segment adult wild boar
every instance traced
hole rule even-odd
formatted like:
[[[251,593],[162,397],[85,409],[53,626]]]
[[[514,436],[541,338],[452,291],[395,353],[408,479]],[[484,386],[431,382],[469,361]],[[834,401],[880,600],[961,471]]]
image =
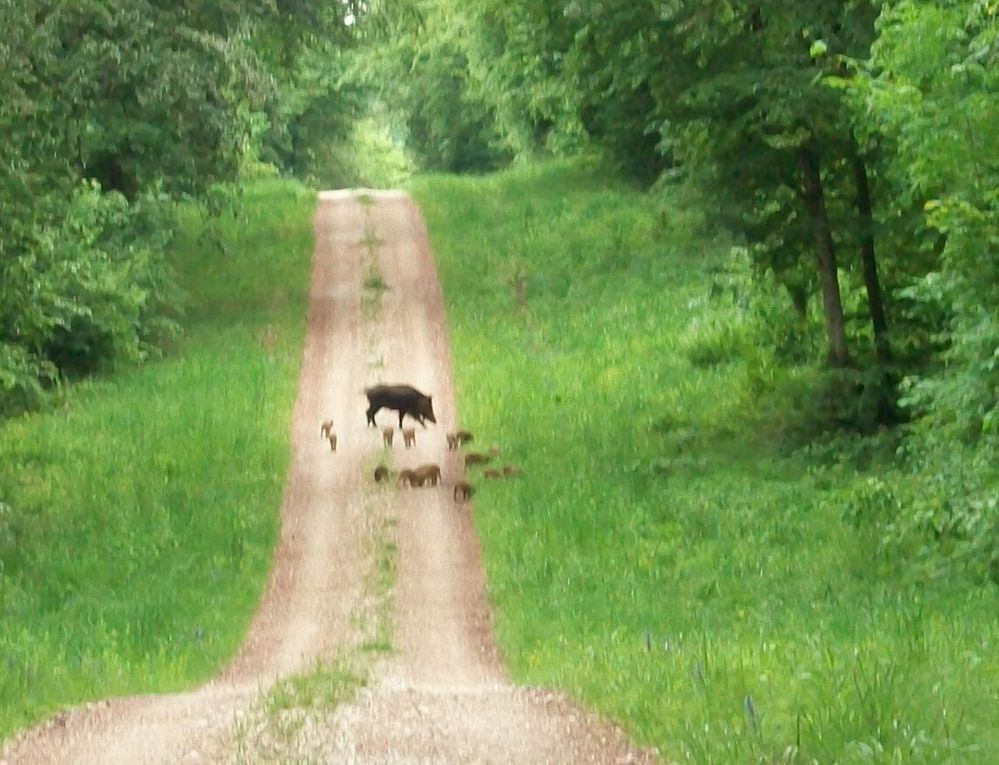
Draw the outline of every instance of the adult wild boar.
[[[364,389],[369,402],[369,407],[366,413],[368,424],[372,426],[376,425],[374,416],[382,408],[392,409],[399,412],[399,425],[402,429],[404,415],[408,414],[426,428],[425,420],[436,423],[432,405],[432,398],[405,384],[389,385],[380,384]]]

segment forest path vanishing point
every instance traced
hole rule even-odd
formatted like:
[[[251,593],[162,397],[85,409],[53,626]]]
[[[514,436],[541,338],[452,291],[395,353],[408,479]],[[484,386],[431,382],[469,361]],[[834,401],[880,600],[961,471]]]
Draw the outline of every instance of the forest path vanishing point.
[[[632,747],[616,727],[595,717],[558,692],[514,686],[504,672],[492,636],[471,506],[455,504],[451,488],[463,469],[458,454],[447,450],[444,433],[458,425],[443,301],[423,221],[416,205],[403,192],[352,191],[321,192],[315,217],[315,248],[306,341],[292,428],[292,457],[281,512],[282,528],[268,587],[241,651],[217,678],[189,693],[108,699],[69,711],[14,738],[0,754],[0,765],[132,765],[190,763],[518,763],[654,763],[656,754]],[[406,382],[432,395],[438,424],[417,429],[416,446],[405,450],[398,429],[392,453],[384,453],[380,430],[366,427],[364,387],[377,382]],[[329,667],[360,666],[368,682],[343,704],[303,708],[266,702],[283,680],[318,672],[318,686],[329,685]],[[373,469],[383,458],[394,470],[436,461],[444,473],[437,488],[407,489],[373,482]],[[319,434],[321,421],[333,417],[339,448],[334,454]],[[386,592],[376,584],[384,571],[392,572],[393,587]],[[398,424],[394,411],[378,413],[379,425]]]

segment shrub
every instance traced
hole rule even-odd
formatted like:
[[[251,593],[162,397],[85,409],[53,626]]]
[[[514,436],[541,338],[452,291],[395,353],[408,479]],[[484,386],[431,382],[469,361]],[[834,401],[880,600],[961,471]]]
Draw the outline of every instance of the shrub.
[[[160,254],[170,236],[169,208],[156,198],[148,196],[131,203],[118,193],[103,194],[95,184],[82,184],[67,202],[30,228],[3,242],[2,285],[0,289],[0,413],[6,414],[43,405],[56,382],[64,377],[91,373],[122,361],[140,361],[155,353],[159,344],[174,334],[181,297]]]

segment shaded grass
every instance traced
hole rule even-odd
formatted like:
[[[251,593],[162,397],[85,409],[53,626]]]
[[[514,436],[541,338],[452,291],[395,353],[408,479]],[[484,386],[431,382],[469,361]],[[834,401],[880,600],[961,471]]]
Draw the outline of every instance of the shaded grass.
[[[428,223],[448,304],[462,422],[525,469],[517,480],[480,483],[475,505],[499,641],[511,671],[520,682],[564,688],[624,723],[639,741],[657,746],[667,758],[707,763],[776,762],[989,762],[999,746],[999,628],[997,591],[952,580],[916,586],[876,558],[875,546],[844,519],[843,490],[878,470],[878,463],[818,465],[781,455],[769,436],[783,402],[756,396],[763,381],[781,377],[742,329],[733,304],[710,298],[710,274],[729,258],[727,243],[708,236],[695,213],[668,199],[659,210],[648,197],[615,185],[595,163],[575,162],[529,167],[487,178],[425,177],[414,188]]]
[[[278,512],[288,459],[288,432],[299,367],[312,240],[310,224],[315,195],[298,185],[272,180],[254,184],[240,200],[236,214],[206,223],[194,209],[181,210],[183,225],[172,256],[180,281],[191,298],[185,337],[167,359],[70,388],[62,409],[0,424],[0,501],[6,504],[0,546],[0,737],[74,702],[111,695],[181,689],[208,677],[237,649],[262,592],[276,539]]]

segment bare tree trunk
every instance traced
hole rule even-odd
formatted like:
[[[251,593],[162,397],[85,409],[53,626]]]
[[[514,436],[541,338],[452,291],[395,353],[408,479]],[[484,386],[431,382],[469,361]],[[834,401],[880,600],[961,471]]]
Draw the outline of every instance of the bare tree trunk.
[[[829,351],[830,363],[838,367],[846,366],[850,361],[845,330],[845,323],[839,286],[835,251],[825,203],[818,156],[807,146],[799,149],[797,158],[803,184],[802,195],[811,219],[815,240]]]
[[[889,362],[892,357],[885,306],[878,273],[875,252],[874,224],[867,171],[864,160],[854,151],[851,158],[856,188],[856,207],[860,217],[861,233],[861,259],[863,276],[866,288],[869,310],[873,327],[876,353],[878,360],[883,363]]]

